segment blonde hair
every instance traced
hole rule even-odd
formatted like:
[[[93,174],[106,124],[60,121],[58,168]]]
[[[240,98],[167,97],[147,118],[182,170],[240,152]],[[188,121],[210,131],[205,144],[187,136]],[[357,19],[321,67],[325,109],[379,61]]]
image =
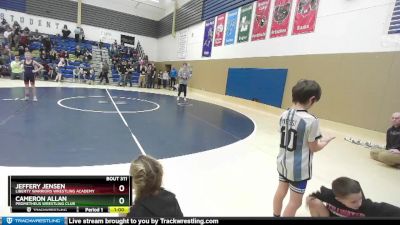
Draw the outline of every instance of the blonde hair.
[[[130,174],[133,178],[132,183],[135,193],[135,201],[148,196],[157,194],[161,188],[162,179],[163,175],[163,169],[161,164],[155,159],[149,156],[141,155],[135,160],[131,162],[130,170]]]

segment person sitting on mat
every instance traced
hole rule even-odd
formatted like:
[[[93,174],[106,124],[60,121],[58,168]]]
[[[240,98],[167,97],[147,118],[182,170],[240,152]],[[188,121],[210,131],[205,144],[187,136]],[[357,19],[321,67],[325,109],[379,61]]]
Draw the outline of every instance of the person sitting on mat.
[[[386,150],[372,150],[370,153],[371,158],[373,159],[394,167],[400,168],[400,112],[394,112],[391,119],[392,126],[387,130],[386,141]]]

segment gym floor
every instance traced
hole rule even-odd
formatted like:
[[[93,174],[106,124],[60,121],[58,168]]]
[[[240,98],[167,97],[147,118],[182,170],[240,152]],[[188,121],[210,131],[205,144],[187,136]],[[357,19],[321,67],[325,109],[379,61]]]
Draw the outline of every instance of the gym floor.
[[[161,160],[165,171],[163,186],[176,194],[185,216],[246,217],[255,216],[268,217],[272,215],[272,201],[278,181],[278,175],[276,171],[276,159],[279,143],[278,123],[280,114],[283,110],[252,102],[197,90],[189,89],[187,102],[176,100],[176,92],[161,89],[146,89],[70,83],[59,83],[37,81],[39,102],[23,101],[23,82],[19,80],[0,79],[0,190],[1,196],[0,215],[12,215],[7,205],[7,175],[129,175],[129,162],[141,154],[151,155]],[[344,141],[345,136],[373,142],[384,146],[385,134],[350,126],[321,119],[322,133],[337,136],[324,150],[314,155],[313,166],[313,178],[308,183],[306,195],[318,189],[322,185],[329,187],[332,180],[340,176],[348,176],[360,182],[366,197],[378,202],[382,201],[400,206],[400,197],[397,190],[400,185],[400,171],[369,159],[369,149]],[[304,204],[298,211],[297,216],[310,216]]]

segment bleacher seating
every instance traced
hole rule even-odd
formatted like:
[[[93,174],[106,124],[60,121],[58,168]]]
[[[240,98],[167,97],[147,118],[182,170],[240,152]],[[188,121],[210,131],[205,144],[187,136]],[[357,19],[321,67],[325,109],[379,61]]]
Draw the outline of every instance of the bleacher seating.
[[[68,38],[64,39],[58,35],[51,35],[43,34],[49,37],[54,49],[59,53],[62,51],[67,51],[69,54],[68,65],[60,70],[64,78],[73,78],[73,70],[77,67],[83,67],[84,69],[95,68],[97,77],[100,75],[101,69],[101,59],[102,61],[105,54],[108,58],[108,51],[104,49],[104,48],[109,49],[112,45],[104,42],[103,45],[103,49],[98,49],[98,42],[94,41],[87,40],[77,43],[74,38]],[[40,52],[43,48],[43,43],[35,41],[30,43],[28,47],[32,54],[33,59],[41,63],[48,63],[59,64],[59,59],[52,62],[49,58],[44,62],[40,59]],[[99,59],[92,61],[92,65],[88,62],[81,61],[83,59],[75,57],[75,51],[78,44],[81,50],[85,50],[95,53],[92,49],[95,49],[97,55],[100,53]],[[111,79],[113,82],[117,82],[120,80],[120,76],[117,70],[115,68],[111,70]],[[132,83],[138,83],[139,78],[140,74],[135,72],[134,72],[132,76]],[[19,54],[18,50],[13,50],[11,60],[14,60],[14,56]],[[125,60],[129,60],[129,56],[123,56],[122,59]],[[19,59],[24,60],[23,54]],[[134,61],[138,60],[135,56]],[[102,56],[100,52],[103,52]],[[109,65],[112,65],[110,61]],[[133,50],[136,52],[138,50]]]

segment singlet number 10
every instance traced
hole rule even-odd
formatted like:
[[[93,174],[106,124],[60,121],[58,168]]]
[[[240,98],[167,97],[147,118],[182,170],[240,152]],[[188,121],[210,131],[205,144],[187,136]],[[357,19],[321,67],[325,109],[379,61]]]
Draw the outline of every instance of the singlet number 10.
[[[296,150],[297,142],[297,131],[293,129],[289,129],[288,132],[288,138],[287,136],[288,143],[286,143],[286,127],[282,127],[281,130],[281,140],[280,147],[283,148],[287,149],[289,151],[294,151]]]

